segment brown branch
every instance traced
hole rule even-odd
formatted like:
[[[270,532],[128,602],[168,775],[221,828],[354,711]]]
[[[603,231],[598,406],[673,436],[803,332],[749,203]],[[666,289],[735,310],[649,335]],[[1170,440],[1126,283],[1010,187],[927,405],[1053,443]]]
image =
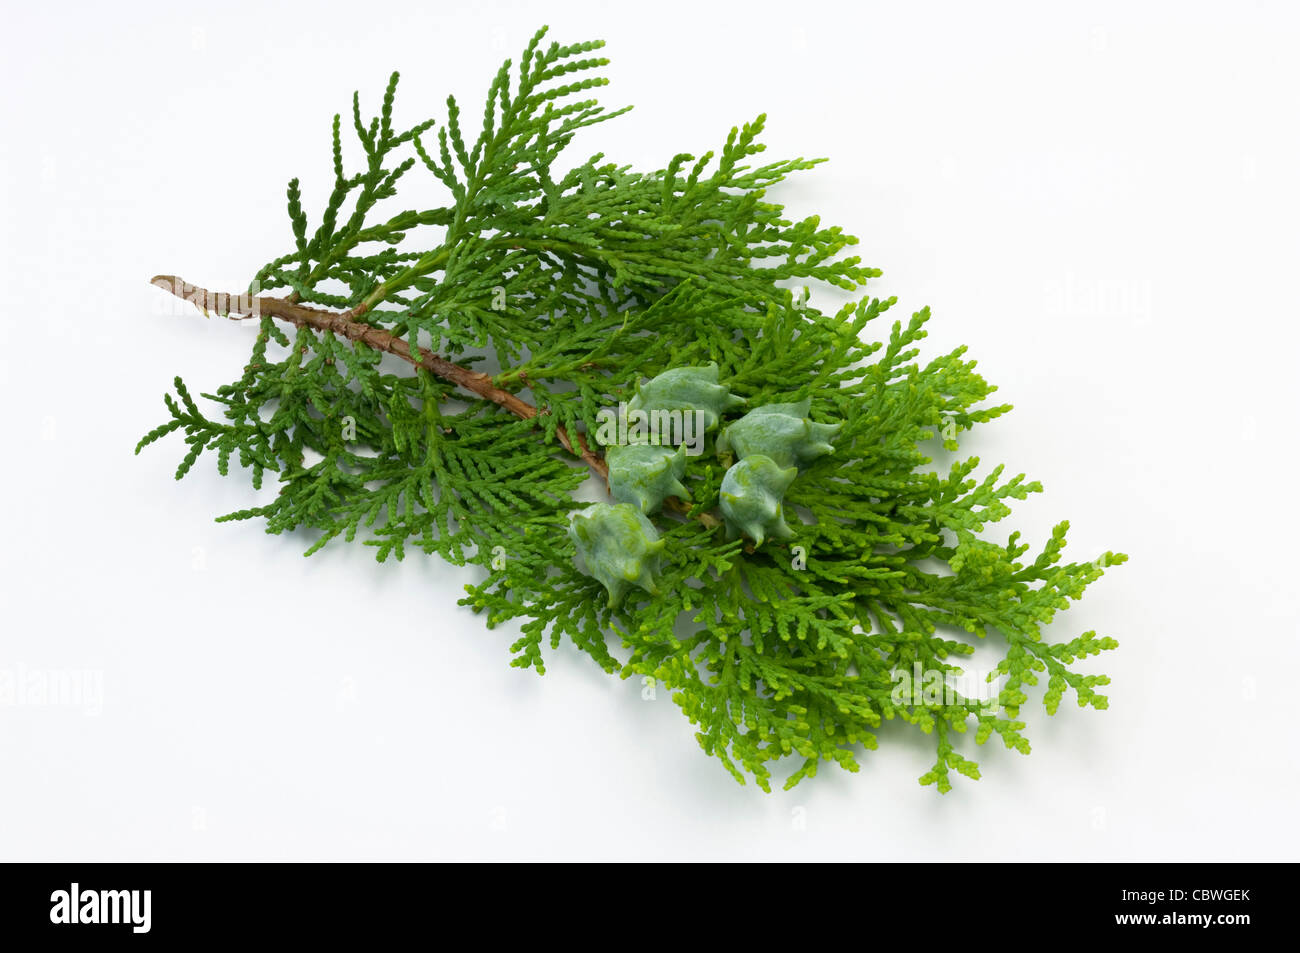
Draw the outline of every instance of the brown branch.
[[[290,322],[296,326],[334,333],[377,350],[390,353],[499,406],[521,419],[530,420],[540,416],[537,408],[495,385],[490,376],[451,362],[423,348],[412,350],[406,339],[356,319],[365,309],[361,306],[345,312],[333,312],[301,304],[296,292],[286,298],[216,293],[190,284],[175,276],[154,276],[151,283],[192,304],[205,314],[211,312],[237,320],[259,317],[264,314]],[[576,434],[577,454],[608,486],[608,467],[600,456],[592,451],[581,434]],[[680,516],[689,516],[691,506],[674,497],[665,499],[665,507]],[[556,437],[567,451],[575,452],[573,440],[563,426],[556,426]],[[695,514],[695,519],[711,529],[722,523],[709,512]]]
[[[412,349],[406,340],[386,330],[355,320],[360,311],[332,312],[297,303],[295,294],[291,299],[217,293],[190,284],[175,276],[160,275],[153,278],[151,283],[192,304],[206,314],[211,312],[237,320],[267,315],[287,321],[297,326],[337,334],[376,350],[390,353],[503,408],[521,419],[530,420],[540,415],[535,407],[495,385],[490,376],[451,362],[423,348]],[[565,449],[576,453],[598,476],[607,481],[608,469],[603,459],[591,450],[581,434],[575,434],[578,450],[564,427],[556,426],[556,436]]]

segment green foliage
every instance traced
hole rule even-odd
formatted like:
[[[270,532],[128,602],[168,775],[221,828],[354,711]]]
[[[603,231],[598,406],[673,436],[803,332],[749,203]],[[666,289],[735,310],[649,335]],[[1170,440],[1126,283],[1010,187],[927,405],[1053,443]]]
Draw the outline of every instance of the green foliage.
[[[640,173],[599,153],[578,162],[567,151],[577,131],[612,118],[589,94],[603,84],[601,43],[543,44],[544,29],[534,36],[516,66],[507,60],[489,85],[481,130],[471,140],[454,97],[443,121],[395,127],[395,73],[377,115],[367,120],[354,96],[350,123],[363,157],[359,170],[345,168],[341,118],[332,128],[333,185],[313,228],[297,180],[287,190],[293,247],[257,271],[255,283],[322,310],[357,309],[361,320],[466,365],[490,358],[494,384],[536,405],[538,417],[524,421],[426,371],[397,367],[368,345],[306,328],[284,328],[266,314],[241,377],[204,395],[221,408],[207,417],[178,378],[168,417],[139,446],[179,430],[188,445],[177,478],[211,451],[223,476],[237,462],[257,488],[269,474],[280,486],[275,500],[219,519],[264,519],[267,532],[303,534],[310,554],[338,537],[373,546],[380,561],[416,550],[483,569],[462,603],[486,615],[487,625],[518,624],[513,665],[544,672],[544,651],[568,639],[610,674],[657,680],[696,727],[700,745],[738,779],[769,789],[773,764],[791,759],[790,787],[829,761],[854,772],[884,720],[899,719],[937,738],[938,761],[920,780],[946,792],[950,772],[979,776],[952,740],[973,725],[976,744],[996,737],[1027,754],[1020,709],[1042,674],[1049,713],[1073,690],[1080,705],[1105,708],[1104,676],[1078,674],[1071,663],[1117,645],[1090,632],[1066,643],[1047,643],[1042,628],[1123,555],[1063,563],[1064,522],[1034,558],[1015,533],[1002,545],[981,535],[1039,485],[997,468],[977,479],[975,457],[936,471],[922,445],[945,426],[965,432],[1008,411],[961,350],[920,361],[928,309],[871,334],[895,302],[867,296],[827,314],[791,294],[791,284],[857,289],[879,273],[846,252],[857,240],[814,216],[795,220],[767,194],[772,187],[821,160],[755,161],[765,117],[732,129],[718,152],[674,154],[657,171]],[[726,461],[716,451],[683,458],[690,512],[646,517],[632,506],[608,507],[641,520],[636,586],[591,577],[574,558],[582,547],[612,575],[614,554],[597,537],[630,539],[627,521],[600,516],[589,535],[568,532],[587,469],[560,445],[558,432],[595,434],[600,410],[656,396],[641,380],[686,365],[708,368],[714,415],[739,414],[738,405],[799,404],[796,422],[834,421],[834,454],[799,453],[802,470],[782,498],[791,537],[754,546],[729,536],[718,517]],[[898,697],[896,672],[918,670],[947,678],[985,636],[1005,645],[998,709],[958,693],[933,701]],[[416,167],[434,175],[449,195],[443,207],[391,211],[400,181]]]

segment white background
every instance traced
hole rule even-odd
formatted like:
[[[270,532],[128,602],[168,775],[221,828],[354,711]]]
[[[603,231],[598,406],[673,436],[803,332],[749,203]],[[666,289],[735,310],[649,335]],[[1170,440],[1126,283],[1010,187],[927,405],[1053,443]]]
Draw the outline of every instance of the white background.
[[[670,858],[920,860],[1295,859],[1296,481],[1300,125],[1295,121],[1300,21],[1287,4],[911,4],[601,4],[9,4],[0,41],[1,398],[4,412],[0,671],[36,679],[86,670],[103,680],[99,704],[37,704],[14,693],[0,707],[0,859]],[[730,126],[767,112],[769,156],[831,156],[774,197],[861,236],[863,259],[886,270],[871,292],[901,297],[899,313],[932,305],[930,354],[965,343],[1015,410],[962,445],[1046,485],[1004,524],[1039,542],[1058,518],[1072,519],[1070,557],[1131,553],[1049,634],[1063,640],[1093,627],[1122,645],[1090,668],[1113,676],[1109,712],[1028,707],[1033,755],[980,748],[985,777],[942,797],[915,784],[932,760],[932,741],[891,725],[857,776],[830,769],[788,794],[738,786],[695,745],[691,727],[665,695],[651,701],[566,647],[543,678],[508,667],[512,629],[489,630],[454,602],[474,574],[418,555],[381,567],[366,547],[337,545],[306,561],[307,537],[267,537],[255,523],[216,525],[211,518],[258,500],[244,479],[220,479],[210,458],[181,484],[171,479],[184,447],[176,436],[134,457],[135,440],[166,417],[161,398],[178,372],[199,392],[237,378],[252,340],[245,327],[166,309],[148,277],[162,271],[231,291],[291,244],[283,188],[297,174],[317,215],[329,182],[329,121],[358,87],[373,112],[389,71],[400,68],[399,121],[444,116],[448,91],[475,117],[492,71],[544,21],[562,42],[605,37],[612,62],[603,101],[637,109],[577,140],[575,156],[600,151],[644,170],[721,144]],[[438,194],[413,171],[409,208]]]

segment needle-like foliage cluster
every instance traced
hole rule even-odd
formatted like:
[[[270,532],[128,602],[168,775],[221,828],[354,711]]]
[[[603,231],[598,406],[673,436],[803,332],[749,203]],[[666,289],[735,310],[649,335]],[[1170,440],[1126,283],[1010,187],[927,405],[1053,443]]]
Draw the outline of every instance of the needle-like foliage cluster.
[[[845,252],[857,240],[814,216],[794,221],[766,192],[819,159],[757,163],[764,117],[732,130],[717,153],[672,155],[657,172],[641,173],[598,154],[566,169],[558,163],[577,131],[612,117],[589,94],[602,84],[600,43],[546,44],[541,30],[514,66],[507,60],[491,83],[478,136],[468,139],[459,106],[449,97],[445,121],[394,126],[395,73],[372,120],[354,97],[350,124],[365,158],[360,171],[345,169],[342,119],[333,124],[334,187],[312,228],[296,180],[287,189],[294,248],[256,273],[254,288],[283,290],[291,301],[342,313],[467,366],[486,359],[494,384],[538,408],[528,420],[427,370],[400,365],[363,343],[263,315],[253,352],[239,379],[207,395],[222,411],[206,417],[178,378],[168,420],[140,443],[180,430],[189,446],[178,479],[208,450],[224,476],[235,460],[259,487],[269,472],[280,485],[275,500],[221,520],[263,519],[269,532],[311,534],[310,554],[337,537],[373,545],[380,561],[416,550],[484,570],[462,603],[485,614],[489,625],[518,624],[514,664],[543,672],[545,650],[568,639],[610,673],[656,680],[696,726],[698,742],[736,777],[769,788],[772,763],[790,757],[789,787],[831,760],[854,772],[883,720],[898,718],[937,738],[936,764],[920,779],[948,791],[950,771],[979,777],[953,737],[968,730],[1028,753],[1020,712],[1028,688],[1045,678],[1049,713],[1071,689],[1080,704],[1105,708],[1104,676],[1077,674],[1070,663],[1117,644],[1089,633],[1060,645],[1043,639],[1042,628],[1122,555],[1064,563],[1065,523],[1032,558],[1015,533],[999,544],[984,531],[1039,485],[996,468],[978,478],[973,457],[936,472],[923,445],[940,434],[951,451],[957,434],[1006,412],[961,349],[926,361],[919,358],[928,310],[891,323],[881,318],[896,302],[867,297],[824,314],[792,286],[857,289],[878,273]],[[730,459],[713,441],[684,468],[690,504],[652,518],[664,542],[658,596],[634,589],[614,608],[601,584],[578,569],[567,527],[589,469],[559,444],[564,434],[595,434],[600,412],[632,397],[639,382],[668,368],[710,363],[749,407],[809,400],[811,420],[838,425],[833,451],[804,468],[783,499],[792,540],[730,539],[717,517],[720,483]],[[992,703],[966,694],[899,692],[900,673],[947,680],[985,637],[1005,645]],[[380,213],[406,174],[435,175],[450,197],[441,208]]]

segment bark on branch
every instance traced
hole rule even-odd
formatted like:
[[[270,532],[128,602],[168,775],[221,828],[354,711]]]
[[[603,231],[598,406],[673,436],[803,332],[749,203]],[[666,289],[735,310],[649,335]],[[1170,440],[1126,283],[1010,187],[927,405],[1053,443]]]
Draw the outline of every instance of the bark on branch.
[[[451,362],[423,348],[412,349],[406,339],[358,320],[356,311],[336,312],[316,308],[283,298],[218,293],[190,284],[175,276],[160,275],[153,278],[151,283],[192,304],[205,313],[214,313],[237,320],[268,315],[302,327],[335,334],[396,356],[501,407],[521,419],[530,420],[540,415],[535,407],[495,385],[490,376]],[[556,427],[556,436],[565,449],[575,453],[603,480],[608,480],[608,469],[602,458],[591,450],[581,434],[569,435],[564,427]]]

